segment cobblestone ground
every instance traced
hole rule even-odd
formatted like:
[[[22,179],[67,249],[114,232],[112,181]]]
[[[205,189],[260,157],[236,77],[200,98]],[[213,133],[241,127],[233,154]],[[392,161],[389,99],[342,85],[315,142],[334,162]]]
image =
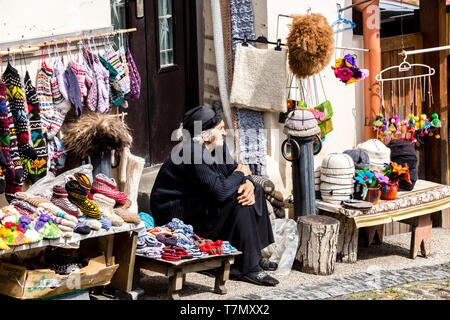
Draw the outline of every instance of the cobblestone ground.
[[[386,288],[382,290],[374,290],[366,292],[352,294],[325,299],[328,300],[450,300],[450,277],[440,280],[410,282],[402,285]]]
[[[236,296],[230,299],[245,300],[310,300],[333,299],[340,300],[364,298],[380,298],[393,299],[397,298],[420,299],[449,299],[450,262],[443,264],[408,268],[397,270],[374,270],[344,277],[336,278],[330,281],[318,284],[306,286],[301,286],[285,289],[278,289],[266,291],[258,294],[249,294],[240,296]]]

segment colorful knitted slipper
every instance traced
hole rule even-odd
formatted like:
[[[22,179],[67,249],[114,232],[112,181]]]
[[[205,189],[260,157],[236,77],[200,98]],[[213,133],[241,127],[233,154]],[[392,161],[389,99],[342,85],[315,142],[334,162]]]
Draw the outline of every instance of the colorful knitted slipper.
[[[122,207],[121,207],[113,210],[113,211],[117,216],[121,217],[124,221],[128,223],[139,224],[141,223],[141,219],[140,219],[139,215],[132,213]]]
[[[92,186],[90,181],[88,177],[84,174],[80,172],[78,172],[73,175],[76,180],[77,181],[78,181],[80,185],[83,189],[87,190],[87,194],[90,191]]]
[[[68,197],[69,201],[78,207],[85,216],[100,220],[101,214],[99,209],[97,205],[91,200],[87,198],[87,190],[82,187],[80,183],[76,180],[71,180],[66,183],[65,187],[68,193]]]
[[[181,260],[192,259],[193,257],[192,255],[188,253],[188,252],[185,248],[179,247],[175,247],[174,249],[177,254],[181,259]]]
[[[156,239],[160,242],[168,246],[176,246],[177,244],[177,238],[175,235],[168,233],[159,233],[156,235]]]
[[[35,230],[39,232],[42,236],[43,238],[50,239],[60,238],[62,235],[62,231],[54,224],[52,219],[47,215],[42,213],[37,221],[35,221]]]
[[[9,250],[11,249],[1,237],[0,238],[0,250]]]
[[[53,188],[53,193],[51,198],[51,202],[66,212],[76,217],[80,216],[80,211],[77,206],[70,202],[68,198],[68,194],[65,188],[65,184],[64,183],[59,185],[55,185]]]
[[[30,243],[30,242],[26,237],[23,232],[23,229],[18,225],[14,223],[8,222],[1,226],[0,229],[0,237],[5,241],[7,245],[11,247],[13,246],[17,246],[25,244]]]
[[[229,254],[236,253],[237,251],[237,249],[230,245],[229,241],[222,241],[222,244],[223,254]]]
[[[93,195],[93,200],[97,205],[105,218],[111,221],[113,226],[119,226],[123,225],[124,221],[121,217],[115,214],[114,211],[115,200],[108,197],[102,194],[97,193]]]
[[[111,221],[107,219],[102,215],[100,219],[99,220],[101,224],[104,229],[108,230],[112,227],[112,223]]]
[[[42,236],[31,226],[31,219],[27,216],[23,216],[19,218],[19,225],[22,229],[26,238],[32,243],[38,242],[42,240]]]
[[[109,178],[105,175],[100,173],[101,174],[97,174],[92,185],[92,193],[99,193],[104,195],[115,200],[118,205],[124,205],[127,201],[127,196],[124,192],[116,190],[117,186],[116,182],[113,178]]]
[[[181,258],[176,252],[174,249],[166,248],[165,249],[164,247],[163,252],[161,256],[161,259],[165,260],[172,261],[176,262],[181,260]]]

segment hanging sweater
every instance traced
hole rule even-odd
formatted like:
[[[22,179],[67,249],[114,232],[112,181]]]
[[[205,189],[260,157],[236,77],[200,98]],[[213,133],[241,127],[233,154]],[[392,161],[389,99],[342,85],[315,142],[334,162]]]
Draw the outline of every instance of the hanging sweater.
[[[47,171],[46,169],[47,157],[47,147],[45,138],[42,132],[42,126],[39,107],[39,103],[37,97],[36,90],[32,84],[28,71],[27,71],[24,78],[25,86],[25,90],[28,106],[31,137],[32,142],[37,154],[37,159],[33,164],[28,176],[31,182],[34,183],[45,176]]]

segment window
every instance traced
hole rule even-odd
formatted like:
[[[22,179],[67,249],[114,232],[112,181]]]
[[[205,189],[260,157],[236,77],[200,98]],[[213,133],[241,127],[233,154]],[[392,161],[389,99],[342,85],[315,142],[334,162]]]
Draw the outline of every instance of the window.
[[[174,65],[174,45],[173,22],[173,9],[172,0],[158,0],[158,18],[159,36],[160,64],[160,68],[162,68]]]

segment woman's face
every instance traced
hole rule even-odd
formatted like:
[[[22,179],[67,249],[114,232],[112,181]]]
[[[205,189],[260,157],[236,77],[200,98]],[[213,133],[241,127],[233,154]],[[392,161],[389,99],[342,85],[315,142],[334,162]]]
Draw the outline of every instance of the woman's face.
[[[212,134],[209,138],[208,141],[205,141],[205,144],[208,145],[214,149],[217,147],[223,146],[224,142],[224,138],[226,134],[224,122],[223,120],[212,130]]]

